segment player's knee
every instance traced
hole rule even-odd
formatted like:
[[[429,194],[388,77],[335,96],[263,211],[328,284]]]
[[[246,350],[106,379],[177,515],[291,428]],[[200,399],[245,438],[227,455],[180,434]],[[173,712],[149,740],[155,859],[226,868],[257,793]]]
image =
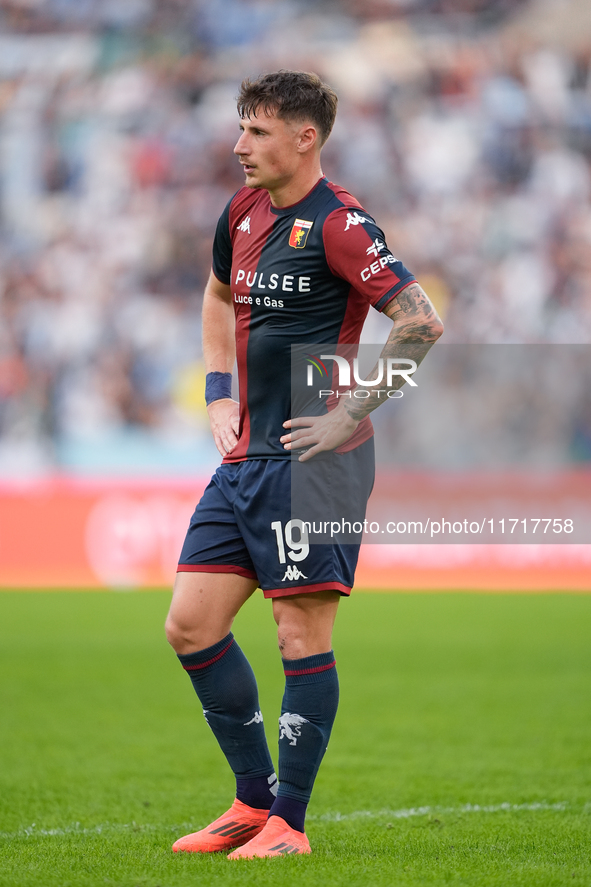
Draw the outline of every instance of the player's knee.
[[[214,623],[197,621],[187,618],[183,618],[183,615],[169,613],[165,623],[165,633],[168,641],[177,654],[186,654],[196,652],[207,648],[219,642],[229,631],[231,626]]]
[[[165,622],[165,633],[168,643],[178,652],[177,648],[182,639],[182,633],[176,621],[169,615]]]
[[[330,651],[331,647],[332,630],[340,597],[339,591],[328,590],[319,592],[274,599],[273,613],[278,629],[279,648],[285,658],[300,658]]]
[[[185,653],[194,651],[197,640],[194,628],[184,624],[169,613],[165,623],[165,632],[168,643],[172,646],[176,653]]]
[[[278,644],[282,657],[286,659],[298,659],[306,656],[311,655],[308,651],[310,647],[310,639],[307,632],[301,626],[292,624],[282,625],[280,624],[278,630]]]

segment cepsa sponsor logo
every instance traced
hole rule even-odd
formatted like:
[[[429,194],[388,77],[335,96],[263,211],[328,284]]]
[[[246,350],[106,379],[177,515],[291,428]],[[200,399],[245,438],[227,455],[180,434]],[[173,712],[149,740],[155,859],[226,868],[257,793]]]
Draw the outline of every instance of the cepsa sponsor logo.
[[[383,250],[387,250],[386,244],[377,237],[366,251],[367,256],[372,255],[376,256],[376,260],[360,272],[361,280],[366,281],[372,276],[379,273],[389,264],[395,264],[398,260],[388,251],[386,255],[379,255]]]

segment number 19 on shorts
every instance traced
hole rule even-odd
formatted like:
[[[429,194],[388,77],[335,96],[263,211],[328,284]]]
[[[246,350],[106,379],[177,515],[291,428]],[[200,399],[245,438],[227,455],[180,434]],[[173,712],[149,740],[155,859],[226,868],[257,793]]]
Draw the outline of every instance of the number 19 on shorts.
[[[286,546],[288,550],[287,555],[292,561],[297,562],[303,561],[309,555],[308,531],[303,521],[298,519],[292,519],[286,523],[284,528],[281,521],[275,521],[271,523],[271,530],[275,531],[278,554],[278,559],[280,564],[286,564]],[[299,538],[293,539],[293,530],[296,530]]]

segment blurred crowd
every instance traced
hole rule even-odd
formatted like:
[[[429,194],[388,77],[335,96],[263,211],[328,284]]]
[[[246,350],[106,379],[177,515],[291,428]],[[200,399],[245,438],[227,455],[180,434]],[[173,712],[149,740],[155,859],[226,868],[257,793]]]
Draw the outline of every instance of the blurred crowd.
[[[283,0],[0,0],[0,474],[56,468],[86,470],[155,468],[199,471],[214,460],[204,409],[200,333],[201,292],[210,267],[212,237],[221,209],[242,183],[241,170],[231,151],[239,130],[234,100],[241,78],[281,67],[317,70],[339,93],[339,116],[324,153],[324,173],[350,190],[382,225],[392,249],[418,277],[445,319],[447,343],[516,344],[588,344],[591,334],[591,34],[563,31],[555,41],[536,37],[534,25],[551,0],[347,0],[341,3]],[[365,340],[378,334],[379,321],[371,320]]]

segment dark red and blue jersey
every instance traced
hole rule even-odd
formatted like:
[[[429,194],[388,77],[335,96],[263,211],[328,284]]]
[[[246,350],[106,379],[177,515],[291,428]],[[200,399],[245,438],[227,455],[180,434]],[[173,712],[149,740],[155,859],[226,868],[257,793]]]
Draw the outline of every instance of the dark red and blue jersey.
[[[309,343],[328,346],[357,345],[370,304],[380,311],[415,278],[387,247],[383,233],[372,218],[348,192],[323,178],[304,199],[289,207],[274,208],[267,191],[244,187],[230,200],[218,222],[213,249],[213,272],[218,279],[231,287],[236,319],[236,342],[239,385],[240,417],[239,441],[233,452],[224,458],[224,463],[249,459],[276,459],[291,458],[278,439],[285,433],[282,422],[292,417],[291,346]],[[368,416],[338,451],[345,452],[366,441],[374,433]],[[335,404],[325,400],[313,414],[329,409]]]

